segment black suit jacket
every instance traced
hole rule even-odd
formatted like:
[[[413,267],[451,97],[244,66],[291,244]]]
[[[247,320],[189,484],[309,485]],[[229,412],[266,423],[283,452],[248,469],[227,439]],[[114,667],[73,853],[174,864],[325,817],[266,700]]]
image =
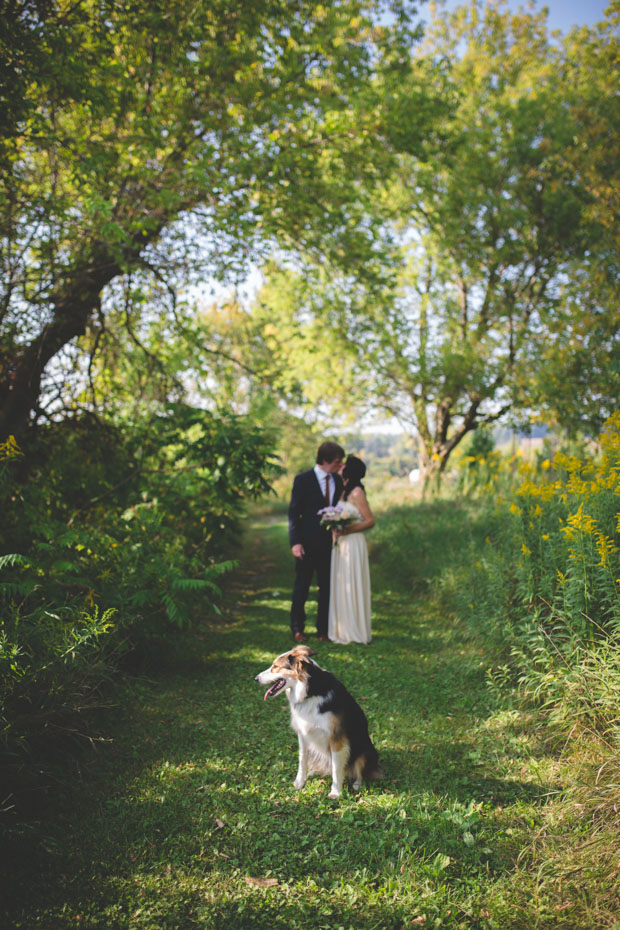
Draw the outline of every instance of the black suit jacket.
[[[295,476],[289,509],[289,537],[291,547],[297,544],[302,544],[308,553],[331,548],[332,541],[331,532],[321,525],[318,511],[326,506],[325,498],[315,472],[312,469]],[[330,483],[332,491],[332,504],[339,500],[342,490],[342,482],[339,475],[331,475],[336,481]]]

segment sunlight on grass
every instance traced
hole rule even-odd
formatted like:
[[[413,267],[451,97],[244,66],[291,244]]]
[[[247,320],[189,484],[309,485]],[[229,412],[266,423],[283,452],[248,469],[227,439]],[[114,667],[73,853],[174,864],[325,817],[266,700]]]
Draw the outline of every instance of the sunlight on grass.
[[[386,930],[423,926],[450,930],[571,927],[571,907],[562,912],[528,895],[530,870],[538,865],[531,838],[548,828],[555,799],[561,798],[563,770],[553,746],[546,745],[527,714],[511,701],[512,690],[488,676],[495,657],[465,628],[445,590],[431,580],[441,577],[441,554],[431,550],[419,524],[408,544],[406,561],[391,546],[393,523],[376,533],[373,571],[374,637],[370,647],[317,644],[317,660],[343,680],[363,707],[387,777],[382,781],[330,801],[328,779],[312,777],[301,793],[293,788],[298,752],[285,697],[266,701],[253,676],[290,646],[285,575],[292,581],[289,561],[263,571],[253,555],[252,569],[261,572],[260,587],[248,585],[242,572],[227,596],[227,614],[187,643],[200,665],[140,686],[140,693],[118,710],[114,755],[104,755],[87,791],[77,790],[57,829],[59,857],[47,859],[38,890],[24,902],[13,926],[25,930],[35,925],[57,930],[78,926],[150,930],[263,928],[267,930],[354,930],[370,927]],[[269,558],[277,551],[288,558],[285,523],[256,522],[249,530],[248,548],[255,532],[269,541]],[[441,501],[436,512],[444,535],[431,531],[444,556],[454,517]],[[308,628],[312,631],[314,606],[309,606]]]

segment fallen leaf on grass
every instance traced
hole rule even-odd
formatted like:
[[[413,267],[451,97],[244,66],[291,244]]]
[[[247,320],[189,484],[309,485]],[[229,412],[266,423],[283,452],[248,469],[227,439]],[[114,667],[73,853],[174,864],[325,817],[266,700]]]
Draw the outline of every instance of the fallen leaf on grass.
[[[278,879],[274,878],[264,878],[248,877],[244,877],[244,880],[248,885],[262,887],[266,887],[278,885]]]
[[[218,828],[219,829],[223,829],[225,825],[223,821],[218,818],[216,818],[216,821],[215,821]]]
[[[411,925],[421,925],[425,924],[427,919],[426,916],[422,915],[420,916],[415,918],[411,921]]]

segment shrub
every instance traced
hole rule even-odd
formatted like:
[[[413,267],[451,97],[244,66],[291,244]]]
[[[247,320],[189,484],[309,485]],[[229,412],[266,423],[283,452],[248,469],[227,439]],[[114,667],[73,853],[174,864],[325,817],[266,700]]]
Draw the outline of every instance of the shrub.
[[[75,719],[98,704],[100,686],[118,665],[119,656],[131,648],[136,656],[169,639],[205,614],[217,612],[220,576],[231,569],[245,501],[269,490],[268,477],[276,472],[270,437],[240,416],[219,417],[180,404],[152,420],[123,428],[87,416],[50,425],[25,438],[20,449],[13,438],[0,446],[0,502],[5,520],[0,528],[0,698],[3,708],[0,754],[6,771],[22,767],[26,758],[41,755],[47,734],[49,751],[59,732],[90,735],[88,724],[75,725]]]

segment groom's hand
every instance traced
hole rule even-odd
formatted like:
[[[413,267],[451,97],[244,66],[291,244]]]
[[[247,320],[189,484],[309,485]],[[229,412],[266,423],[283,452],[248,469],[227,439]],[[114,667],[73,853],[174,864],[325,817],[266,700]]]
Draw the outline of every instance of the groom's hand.
[[[295,558],[303,559],[305,552],[304,548],[302,544],[297,544],[292,547],[292,553]]]

